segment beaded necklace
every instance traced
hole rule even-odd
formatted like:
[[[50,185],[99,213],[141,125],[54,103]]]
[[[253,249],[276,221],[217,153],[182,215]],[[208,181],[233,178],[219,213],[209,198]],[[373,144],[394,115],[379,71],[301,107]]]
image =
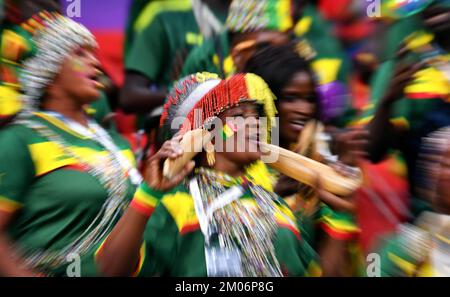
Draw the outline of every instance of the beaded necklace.
[[[244,178],[235,179],[227,175],[218,173],[205,168],[199,168],[190,183],[190,189],[195,203],[196,213],[200,223],[202,231],[205,237],[205,253],[208,276],[240,276],[255,277],[282,276],[280,266],[275,254],[274,242],[277,226],[275,219],[275,201],[277,197]],[[256,201],[256,207],[249,207],[240,198],[245,191],[250,192]],[[232,186],[228,190],[227,186]]]

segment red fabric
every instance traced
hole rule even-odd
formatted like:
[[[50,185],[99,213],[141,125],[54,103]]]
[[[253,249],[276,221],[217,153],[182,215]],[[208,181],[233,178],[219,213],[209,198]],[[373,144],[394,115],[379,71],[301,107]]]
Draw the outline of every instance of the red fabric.
[[[357,221],[361,231],[360,236],[360,240],[363,250],[369,251],[377,244],[377,240],[384,234],[394,231],[397,224],[406,220],[405,216],[399,213],[398,209],[394,206],[396,201],[408,209],[408,184],[405,178],[399,176],[393,173],[390,168],[392,165],[393,160],[389,160],[377,165],[374,165],[367,162],[363,164],[363,172],[370,172],[368,180],[362,189],[356,194],[357,214]],[[386,216],[386,211],[378,207],[382,204],[389,211],[393,214],[393,220]],[[368,194],[368,191],[372,191],[372,195],[376,195],[380,201],[373,201]],[[370,177],[377,176],[377,181]],[[390,189],[386,188],[387,183]]]
[[[110,76],[112,80],[117,86],[121,87],[124,82],[124,65],[123,63],[124,59],[123,54],[124,35],[121,31],[98,30],[94,30],[93,33],[97,39],[99,46],[98,57],[106,73]],[[134,139],[134,135],[136,128],[136,116],[132,115],[128,115],[120,111],[117,111],[116,120],[117,127],[119,132],[130,141],[131,145],[135,148],[136,139]]]
[[[116,85],[122,86],[124,79],[123,52],[124,36],[122,32],[97,30],[92,32],[97,39],[100,48],[98,53],[100,61],[102,64],[106,72],[111,78]]]
[[[325,18],[331,20],[340,20],[346,17],[348,13],[347,13],[350,3],[351,5],[352,0],[320,0],[319,4],[319,8]]]

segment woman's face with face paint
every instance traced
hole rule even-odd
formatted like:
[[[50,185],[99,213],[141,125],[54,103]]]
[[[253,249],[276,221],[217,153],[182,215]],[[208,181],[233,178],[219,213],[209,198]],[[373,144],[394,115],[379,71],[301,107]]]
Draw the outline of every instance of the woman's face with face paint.
[[[259,112],[258,105],[254,102],[244,102],[223,112],[219,116],[220,121],[222,122],[223,128],[215,137],[221,137],[223,141],[217,142],[216,140],[216,150],[221,150],[220,154],[224,154],[225,158],[239,165],[248,165],[260,159],[261,155],[257,142],[260,136],[259,129]]]
[[[77,101],[82,105],[91,103],[100,97],[100,90],[103,86],[98,82],[99,74],[101,73],[98,68],[99,68],[100,64],[92,48],[84,47],[80,47],[72,51],[68,58],[66,58],[62,64],[60,71],[53,84],[53,85],[58,87],[66,94]]]

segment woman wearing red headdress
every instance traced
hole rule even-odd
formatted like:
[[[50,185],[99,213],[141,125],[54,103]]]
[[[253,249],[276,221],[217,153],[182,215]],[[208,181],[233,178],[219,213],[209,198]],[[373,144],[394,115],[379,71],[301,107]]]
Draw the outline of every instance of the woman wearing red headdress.
[[[128,275],[135,271],[138,275],[204,276],[294,276],[317,275],[321,273],[315,261],[315,253],[302,237],[299,224],[289,207],[273,191],[267,168],[260,160],[261,151],[251,149],[254,140],[260,136],[251,125],[238,124],[238,119],[253,120],[258,119],[261,112],[271,120],[275,114],[273,95],[261,78],[252,74],[241,74],[233,76],[226,80],[220,80],[213,75],[200,73],[186,78],[178,83],[168,98],[162,118],[165,142],[161,149],[150,161],[147,174],[150,183],[140,187],[129,209],[97,253],[97,261],[106,275]],[[192,162],[185,170],[195,168],[192,175],[182,180],[167,180],[162,173],[162,160],[179,157],[183,153],[179,141],[181,137],[173,135],[198,128],[206,128],[213,124],[220,138],[214,138],[216,151],[211,150],[197,155],[195,166]],[[173,126],[176,121],[182,128]],[[224,149],[228,144],[232,150]],[[240,144],[244,149],[239,151]]]

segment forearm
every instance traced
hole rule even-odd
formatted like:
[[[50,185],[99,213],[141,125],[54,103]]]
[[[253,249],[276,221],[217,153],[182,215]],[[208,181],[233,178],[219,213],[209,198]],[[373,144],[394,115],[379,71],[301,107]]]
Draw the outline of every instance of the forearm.
[[[96,256],[96,260],[102,274],[106,276],[131,276],[137,266],[139,259],[139,251],[143,241],[143,234],[148,221],[163,195],[163,192],[156,191],[147,186],[147,184],[142,183],[137,190],[132,202],[124,214],[105,241]]]
[[[33,272],[25,267],[23,261],[20,257],[18,253],[14,250],[13,245],[7,236],[3,234],[0,234],[0,276],[5,277],[28,277],[37,276],[38,274]]]
[[[115,277],[116,276],[131,276],[138,264],[139,258],[139,251],[142,244],[144,230],[148,220],[148,217],[138,212],[131,208],[128,209],[110,234],[97,255],[96,261],[103,275]]]
[[[154,91],[149,88],[130,86],[125,86],[121,92],[120,97],[120,106],[125,112],[130,113],[135,113],[142,114],[150,112],[157,107],[162,106],[166,95],[166,91],[158,90]]]
[[[390,121],[391,115],[392,106],[390,103],[386,103],[382,102],[378,108],[375,115],[373,119],[369,125],[369,130],[370,134],[368,148],[369,157],[372,162],[379,162],[385,155],[388,151],[391,137],[394,133],[394,127]]]
[[[349,198],[342,198],[328,192],[321,190],[319,190],[319,192],[320,200],[331,207],[333,209],[339,211],[343,211],[351,213],[355,213],[356,211],[356,207],[354,202],[353,199]]]

